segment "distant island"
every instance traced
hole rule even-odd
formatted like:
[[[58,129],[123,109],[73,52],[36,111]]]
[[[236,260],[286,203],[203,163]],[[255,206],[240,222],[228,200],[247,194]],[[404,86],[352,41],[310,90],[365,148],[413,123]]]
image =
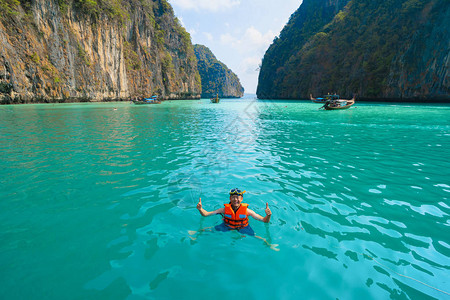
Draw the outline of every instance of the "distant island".
[[[450,6],[447,0],[435,0],[431,1],[415,0],[372,1],[364,0],[304,0],[300,7],[291,17],[288,23],[266,52],[262,62],[258,81],[257,96],[264,99],[309,99],[310,94],[318,96],[330,93],[337,93],[344,97],[351,97],[356,93],[359,100],[376,100],[438,102],[450,102],[449,55],[450,29]]]
[[[244,90],[237,75],[230,70],[226,65],[218,60],[217,59],[208,47],[201,45],[194,45],[194,49],[198,62],[198,69],[200,74],[202,87],[202,98],[210,98],[218,96],[221,98],[241,98],[244,94]]]

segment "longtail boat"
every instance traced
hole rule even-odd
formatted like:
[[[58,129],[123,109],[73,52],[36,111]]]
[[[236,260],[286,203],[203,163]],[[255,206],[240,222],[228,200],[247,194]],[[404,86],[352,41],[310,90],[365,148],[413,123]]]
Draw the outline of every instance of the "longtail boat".
[[[215,98],[212,98],[210,99],[211,103],[219,103],[220,100],[218,94],[217,94]]]
[[[333,110],[347,109],[350,108],[355,102],[355,96],[352,96],[354,97],[350,100],[341,99],[333,100],[327,100],[324,105],[320,108],[318,109]]]
[[[152,104],[160,104],[161,102],[158,98],[157,96],[153,96],[150,98],[145,98],[141,100],[133,100],[132,102],[137,105]]]

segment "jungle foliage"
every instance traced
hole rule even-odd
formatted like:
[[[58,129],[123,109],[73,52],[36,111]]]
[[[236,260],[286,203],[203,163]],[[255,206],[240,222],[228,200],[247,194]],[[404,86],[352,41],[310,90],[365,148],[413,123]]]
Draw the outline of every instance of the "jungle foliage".
[[[4,16],[12,15],[16,14],[16,10],[19,5],[20,5],[20,1],[16,0],[0,0],[0,14],[1,18],[6,17]]]
[[[363,93],[369,98],[376,98],[383,94],[387,87],[393,62],[408,46],[411,40],[435,19],[439,17],[439,12],[448,10],[448,0],[397,0],[375,1],[362,0],[340,1],[319,1],[305,0],[301,6],[291,17],[288,23],[267,51],[262,62],[257,94],[261,98],[301,98],[313,93],[337,92],[349,96],[358,91]]]

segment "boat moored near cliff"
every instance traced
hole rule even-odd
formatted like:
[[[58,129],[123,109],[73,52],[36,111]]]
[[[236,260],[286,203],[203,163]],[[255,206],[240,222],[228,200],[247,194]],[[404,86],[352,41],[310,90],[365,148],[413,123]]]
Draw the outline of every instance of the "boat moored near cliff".
[[[211,103],[219,103],[220,101],[218,94],[217,94],[215,98],[211,98],[210,101],[211,99]]]
[[[161,102],[162,101],[158,100],[158,96],[155,95],[150,98],[145,98],[135,99],[131,101],[136,105],[151,104],[160,104]]]
[[[355,97],[355,94],[351,100],[341,99],[339,99],[339,95],[334,94],[332,95],[329,94],[323,98],[313,98],[311,94],[310,96],[312,101],[316,103],[324,103],[324,105],[318,109],[332,110],[347,109],[351,107],[355,102],[356,95]]]

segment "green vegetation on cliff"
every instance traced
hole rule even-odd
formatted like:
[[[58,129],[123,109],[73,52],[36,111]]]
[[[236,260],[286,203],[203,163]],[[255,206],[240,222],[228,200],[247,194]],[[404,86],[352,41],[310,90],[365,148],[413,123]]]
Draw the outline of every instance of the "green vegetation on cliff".
[[[262,63],[257,92],[258,98],[286,98],[291,99],[308,98],[310,93],[319,95],[333,91],[349,98],[355,92],[359,99],[432,100],[444,100],[450,97],[447,71],[449,66],[448,51],[450,20],[450,6],[448,0],[395,0],[383,1],[353,0],[349,1],[327,0],[304,0],[302,5],[291,17],[289,22],[267,51]]]
[[[218,60],[211,51],[210,49],[202,45],[194,45],[194,49],[198,62],[198,69],[200,74],[202,87],[202,97],[207,98],[214,97],[218,94],[222,98],[239,98],[243,96],[244,90],[237,75],[230,70],[227,66]]]
[[[0,0],[0,18],[4,18],[4,16],[11,15],[15,14],[16,12],[17,7],[21,4],[20,3],[18,0]]]
[[[0,84],[9,87],[0,89],[0,103],[35,102],[91,101],[126,99],[130,97],[158,94],[161,98],[172,99],[200,98],[201,85],[196,58],[190,36],[180,24],[167,0],[0,0],[0,46],[2,50],[0,58],[0,67],[3,72]]]

